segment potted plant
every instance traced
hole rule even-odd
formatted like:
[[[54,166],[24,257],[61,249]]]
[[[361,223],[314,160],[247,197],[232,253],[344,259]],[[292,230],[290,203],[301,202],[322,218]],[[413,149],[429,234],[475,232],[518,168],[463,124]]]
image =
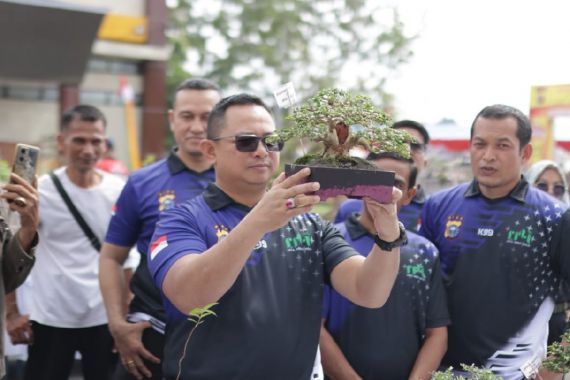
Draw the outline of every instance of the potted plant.
[[[321,187],[316,193],[322,200],[339,195],[345,195],[352,198],[360,198],[368,196],[380,202],[390,202],[394,180],[394,172],[379,171],[374,165],[363,159],[350,156],[350,150],[358,145],[373,153],[386,152],[394,152],[406,158],[410,157],[409,144],[416,141],[406,132],[388,127],[390,120],[389,116],[375,106],[369,97],[350,93],[339,89],[325,89],[306,101],[304,105],[294,110],[292,115],[288,118],[294,125],[278,130],[275,137],[285,141],[295,138],[306,138],[313,142],[322,144],[324,148],[321,153],[304,155],[291,164],[285,166],[286,175],[290,175],[307,166],[311,166],[311,175],[309,180],[319,182]]]

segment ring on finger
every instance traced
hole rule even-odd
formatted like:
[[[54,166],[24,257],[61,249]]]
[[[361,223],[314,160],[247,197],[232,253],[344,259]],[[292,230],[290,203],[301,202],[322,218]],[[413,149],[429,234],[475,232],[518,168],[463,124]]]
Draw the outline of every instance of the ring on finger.
[[[27,204],[27,202],[25,198],[21,197],[18,197],[14,199],[14,203],[18,206],[21,207],[25,207]]]
[[[127,366],[131,366],[135,364],[134,360],[130,360],[125,363]]]
[[[287,199],[285,205],[287,209],[292,209],[296,207],[296,201],[294,197]]]

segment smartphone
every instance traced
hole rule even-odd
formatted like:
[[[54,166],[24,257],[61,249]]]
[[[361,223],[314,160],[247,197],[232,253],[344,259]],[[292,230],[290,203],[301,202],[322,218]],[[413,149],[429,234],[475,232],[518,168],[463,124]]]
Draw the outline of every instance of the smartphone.
[[[14,158],[12,168],[12,172],[18,175],[31,184],[34,180],[35,176],[38,158],[40,150],[38,147],[30,145],[24,144],[17,144],[15,150]]]

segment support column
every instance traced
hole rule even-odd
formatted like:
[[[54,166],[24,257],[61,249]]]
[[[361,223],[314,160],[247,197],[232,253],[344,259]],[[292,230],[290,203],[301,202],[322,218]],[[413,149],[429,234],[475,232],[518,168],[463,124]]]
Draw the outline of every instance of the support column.
[[[149,61],[144,64],[144,86],[142,102],[143,101],[142,131],[143,141],[142,146],[143,158],[149,154],[153,154],[158,157],[162,157],[168,148],[166,145],[167,117],[166,67],[166,62]]]
[[[58,118],[60,122],[61,116],[66,110],[79,104],[80,100],[80,92],[78,84],[60,84],[59,91],[59,106],[60,112]]]
[[[143,99],[142,142],[142,158],[149,154],[154,154],[161,158],[169,147],[166,146],[167,116],[166,62],[149,61],[144,63],[143,75],[144,75]],[[167,44],[167,39],[165,33],[168,17],[168,10],[165,1],[146,0],[146,13],[148,20],[148,44],[161,46]]]

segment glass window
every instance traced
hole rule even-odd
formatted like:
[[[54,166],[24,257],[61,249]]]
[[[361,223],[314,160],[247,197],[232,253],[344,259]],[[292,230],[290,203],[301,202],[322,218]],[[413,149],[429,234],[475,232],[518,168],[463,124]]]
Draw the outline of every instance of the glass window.
[[[108,105],[108,93],[100,91],[81,91],[80,96],[80,102],[85,104],[98,105]]]
[[[91,72],[99,73],[123,75],[133,75],[140,74],[142,71],[139,63],[135,61],[119,60],[97,58],[93,58],[88,61],[87,70]]]
[[[41,94],[42,90],[41,88],[16,87],[10,87],[8,93],[8,97],[12,99],[21,100],[25,100],[36,101],[42,98]]]

